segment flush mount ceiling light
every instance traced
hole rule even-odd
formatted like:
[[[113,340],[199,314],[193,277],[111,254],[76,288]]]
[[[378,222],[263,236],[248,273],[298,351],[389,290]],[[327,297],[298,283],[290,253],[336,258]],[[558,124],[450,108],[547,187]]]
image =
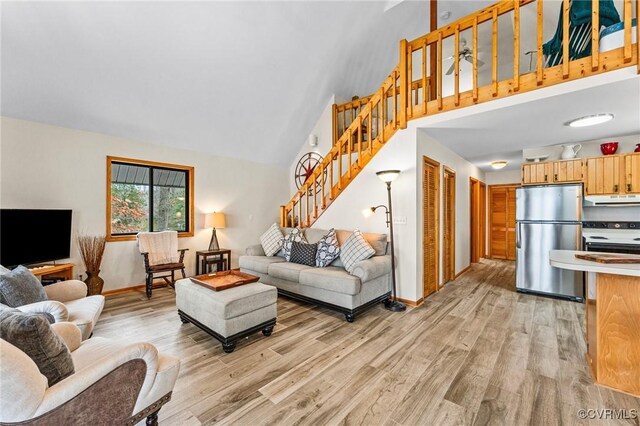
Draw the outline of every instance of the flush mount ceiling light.
[[[604,114],[599,114],[586,116],[582,117],[569,121],[566,125],[573,127],[583,127],[595,125],[604,123],[609,121],[613,119],[615,115],[608,113]]]
[[[491,162],[491,167],[496,170],[504,168],[507,164],[507,161],[502,160],[500,161],[495,161]]]

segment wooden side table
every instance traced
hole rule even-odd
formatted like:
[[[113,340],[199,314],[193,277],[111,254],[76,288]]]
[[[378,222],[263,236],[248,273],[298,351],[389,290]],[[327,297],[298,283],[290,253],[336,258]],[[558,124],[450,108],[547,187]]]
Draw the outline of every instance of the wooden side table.
[[[196,275],[200,275],[201,273],[208,273],[209,267],[215,264],[218,271],[230,270],[230,262],[231,250],[225,249],[219,249],[217,250],[208,250],[196,251]]]
[[[43,267],[39,267],[29,270],[37,277],[46,279],[65,280],[69,280],[73,279],[73,273],[74,263],[66,263],[65,264],[55,265],[50,265]]]

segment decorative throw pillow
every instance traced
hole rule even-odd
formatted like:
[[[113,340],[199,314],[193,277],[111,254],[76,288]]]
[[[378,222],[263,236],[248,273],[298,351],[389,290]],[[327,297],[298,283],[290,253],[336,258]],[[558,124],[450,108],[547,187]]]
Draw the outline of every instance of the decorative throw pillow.
[[[341,248],[340,257],[344,265],[347,272],[351,273],[356,262],[370,258],[375,254],[375,250],[366,240],[360,231],[357,228],[347,239]]]
[[[12,271],[7,268],[1,265],[0,266],[0,275],[3,275],[10,272]]]
[[[290,262],[305,265],[311,266],[315,266],[316,256],[317,247],[318,247],[317,243],[313,244],[302,243],[298,242],[292,242],[291,245],[290,258]]]
[[[298,228],[294,228],[289,234],[288,236],[284,238],[283,246],[284,256],[287,261],[290,261],[291,255],[291,248],[293,242],[303,243],[307,243],[307,241],[303,234],[302,230]]]
[[[262,246],[266,256],[273,256],[279,252],[282,247],[283,241],[283,235],[280,229],[275,222],[260,238],[260,242]]]
[[[7,309],[0,309],[0,337],[18,348],[28,355],[35,363],[42,374],[47,378],[50,387],[74,373],[74,367],[71,355],[63,340],[53,331],[44,315],[40,314],[29,314]]]
[[[335,229],[332,228],[329,232],[318,241],[317,245],[316,262],[316,266],[321,267],[328,267],[340,254],[340,247],[336,235]]]
[[[11,307],[16,307],[48,300],[48,298],[41,283],[28,269],[23,266],[19,266],[13,270],[0,276],[0,303],[4,304]]]

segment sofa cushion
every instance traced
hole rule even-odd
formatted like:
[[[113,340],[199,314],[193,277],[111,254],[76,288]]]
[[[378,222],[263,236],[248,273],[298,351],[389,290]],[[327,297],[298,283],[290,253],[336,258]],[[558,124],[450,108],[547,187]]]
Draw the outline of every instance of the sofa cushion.
[[[387,234],[367,233],[362,233],[362,235],[367,242],[374,248],[376,257],[377,256],[386,254],[387,248]],[[352,232],[348,231],[338,230],[336,234],[338,241],[341,247],[343,247],[345,243],[352,234]]]
[[[76,324],[81,331],[83,341],[89,338],[93,330],[94,325],[96,324],[104,307],[105,301],[105,297],[101,295],[94,295],[64,303],[68,311],[68,321]]]
[[[15,307],[48,300],[48,298],[41,283],[28,269],[23,266],[19,266],[10,272],[0,275],[0,302],[8,306]]]
[[[288,262],[282,263],[274,263],[269,266],[268,274],[272,277],[295,282],[299,282],[299,275],[302,270],[309,269],[311,266],[304,265]]]
[[[332,229],[318,241],[318,245],[315,262],[316,261],[315,266],[322,267],[326,267],[337,258],[339,257],[340,247],[336,235],[335,229]]]
[[[330,291],[352,295],[360,294],[361,283],[359,278],[349,274],[342,268],[331,266],[323,268],[311,268],[302,270],[299,275],[299,284],[314,287]]]
[[[3,308],[0,312],[0,337],[25,353],[33,360],[42,374],[47,378],[50,387],[74,373],[74,365],[69,351],[63,340],[52,330],[48,321],[43,314],[29,314]]]
[[[291,249],[290,262],[314,267],[316,262],[316,255],[318,244],[309,244],[298,242],[292,242]]]
[[[277,256],[270,257],[262,256],[239,256],[239,266],[241,269],[245,269],[261,273],[267,274],[268,272],[269,265],[276,263],[287,262],[284,258]]]
[[[291,251],[293,242],[302,243],[308,243],[301,229],[295,228],[284,238],[283,245],[283,250],[285,259],[289,262],[291,259]]]
[[[356,262],[370,258],[375,254],[375,250],[371,246],[365,239],[360,231],[357,228],[342,246],[341,249],[340,257],[344,265],[347,272],[352,272],[353,266]]]
[[[0,275],[3,275],[7,273],[11,272],[11,270],[1,265],[0,266]]]
[[[260,238],[260,242],[267,257],[268,256],[272,256],[278,253],[282,247],[284,237],[277,224],[274,223]]]

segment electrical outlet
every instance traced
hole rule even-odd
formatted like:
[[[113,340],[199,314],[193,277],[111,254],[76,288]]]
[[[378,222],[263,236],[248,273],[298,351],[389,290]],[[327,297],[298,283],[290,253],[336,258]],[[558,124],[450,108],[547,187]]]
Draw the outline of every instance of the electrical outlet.
[[[393,220],[393,223],[399,225],[406,225],[407,223],[407,217],[405,216],[395,216]]]

